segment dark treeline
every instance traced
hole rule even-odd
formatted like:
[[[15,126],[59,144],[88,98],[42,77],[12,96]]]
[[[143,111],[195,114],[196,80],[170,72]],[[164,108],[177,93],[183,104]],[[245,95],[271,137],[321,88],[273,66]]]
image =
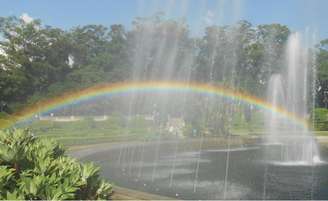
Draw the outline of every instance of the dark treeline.
[[[12,113],[27,104],[32,103],[44,97],[48,98],[69,90],[76,90],[96,84],[129,80],[153,80],[166,79],[189,81],[197,81],[228,85],[248,92],[258,96],[263,96],[268,79],[273,73],[280,72],[284,65],[284,50],[290,31],[287,26],[276,24],[253,26],[248,21],[241,21],[231,26],[212,26],[206,27],[202,36],[192,36],[186,22],[165,19],[161,15],[147,18],[135,18],[131,30],[126,30],[124,26],[117,24],[107,27],[100,25],[92,25],[80,26],[67,30],[44,25],[38,20],[28,23],[15,17],[0,17],[0,104],[2,112]],[[310,51],[316,53],[317,79],[317,105],[321,107],[325,106],[325,94],[328,89],[328,39],[322,41]]]

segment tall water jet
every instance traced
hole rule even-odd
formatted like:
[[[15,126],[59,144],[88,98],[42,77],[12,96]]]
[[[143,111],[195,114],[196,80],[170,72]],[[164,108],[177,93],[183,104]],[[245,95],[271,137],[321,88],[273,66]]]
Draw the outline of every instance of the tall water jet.
[[[275,74],[270,77],[267,93],[267,97],[270,101],[272,105],[277,106],[284,105],[285,103],[285,98],[283,85],[282,76],[279,74]],[[270,112],[267,117],[267,128],[269,131],[267,138],[268,141],[275,144],[280,142],[276,138],[277,133],[279,133],[284,126],[283,125],[284,122],[278,117],[280,116],[275,115],[274,112]]]
[[[308,61],[308,53],[307,48],[302,47],[301,41],[301,37],[299,33],[294,33],[290,35],[286,49],[286,63],[287,69],[281,74],[274,74],[269,81],[267,99],[274,107],[281,107],[300,118],[305,119],[308,117],[308,106],[307,102],[308,98],[308,74],[310,69],[310,65]],[[320,162],[320,158],[317,144],[312,134],[305,125],[301,125],[288,121],[275,112],[271,112],[266,117],[266,126],[268,133],[266,137],[267,143],[275,145],[274,148],[271,147],[266,150],[266,158],[270,161],[287,165],[311,165]]]

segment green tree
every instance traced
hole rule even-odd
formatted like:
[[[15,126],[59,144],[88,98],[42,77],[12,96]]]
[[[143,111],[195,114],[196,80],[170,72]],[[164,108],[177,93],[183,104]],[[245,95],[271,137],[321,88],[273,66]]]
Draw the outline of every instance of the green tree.
[[[10,103],[15,102],[23,102],[31,95],[45,91],[47,87],[54,83],[62,80],[64,76],[70,69],[67,62],[69,53],[71,49],[67,40],[65,33],[59,29],[48,27],[49,26],[43,27],[40,22],[41,21],[35,20],[28,23],[14,17],[10,17],[8,18],[0,18],[0,33],[3,39],[0,43],[0,47],[3,53],[0,57],[1,64],[0,73],[1,81],[0,86],[3,100]]]
[[[144,80],[148,79],[153,80],[162,79],[166,80],[173,79],[182,79],[188,76],[185,69],[192,65],[184,62],[186,59],[191,56],[190,48],[192,44],[192,40],[190,39],[188,27],[184,21],[179,21],[164,19],[162,15],[157,15],[145,18],[137,18],[133,23],[133,29],[128,34],[129,55],[132,68],[132,75],[133,79],[140,79]]]
[[[328,108],[328,39],[325,39],[320,42],[317,46],[317,53],[316,57],[317,57],[316,61],[317,71],[317,101],[319,106]]]

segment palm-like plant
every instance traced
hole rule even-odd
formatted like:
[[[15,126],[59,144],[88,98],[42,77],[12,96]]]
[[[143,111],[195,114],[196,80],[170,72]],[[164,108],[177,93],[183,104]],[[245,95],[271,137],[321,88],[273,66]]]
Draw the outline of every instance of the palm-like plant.
[[[26,130],[27,131],[20,130],[16,130],[14,136],[10,130],[5,130],[7,131],[0,132],[0,158],[1,164],[6,165],[8,165],[14,168],[16,174],[19,174],[21,168],[25,168],[23,167],[26,166],[30,165],[28,161],[27,160],[25,152],[27,146],[28,147],[34,140],[34,139],[33,135]]]
[[[31,132],[27,130],[8,130],[4,131],[0,131],[0,199],[45,199],[49,200],[86,199],[109,199],[112,192],[112,186],[108,183],[99,179],[99,168],[90,163],[84,164],[79,164],[76,160],[64,155],[65,151],[56,141],[47,139],[41,139],[33,136]]]

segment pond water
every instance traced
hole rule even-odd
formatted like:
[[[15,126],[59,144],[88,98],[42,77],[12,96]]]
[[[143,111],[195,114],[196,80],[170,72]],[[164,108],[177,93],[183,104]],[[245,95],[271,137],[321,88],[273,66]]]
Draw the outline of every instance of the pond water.
[[[142,191],[169,197],[183,199],[328,199],[328,168],[327,164],[323,162],[314,166],[298,165],[279,165],[265,161],[263,152],[268,149],[277,149],[277,146],[273,146],[260,144],[254,144],[246,146],[237,146],[231,147],[229,153],[227,148],[205,148],[199,149],[194,146],[188,146],[188,143],[177,142],[141,143],[112,146],[108,149],[104,148],[85,155],[80,159],[84,161],[92,161],[101,166],[102,170],[102,176],[110,180],[116,185]],[[322,148],[321,153],[321,157],[323,161],[328,161],[328,150]]]

